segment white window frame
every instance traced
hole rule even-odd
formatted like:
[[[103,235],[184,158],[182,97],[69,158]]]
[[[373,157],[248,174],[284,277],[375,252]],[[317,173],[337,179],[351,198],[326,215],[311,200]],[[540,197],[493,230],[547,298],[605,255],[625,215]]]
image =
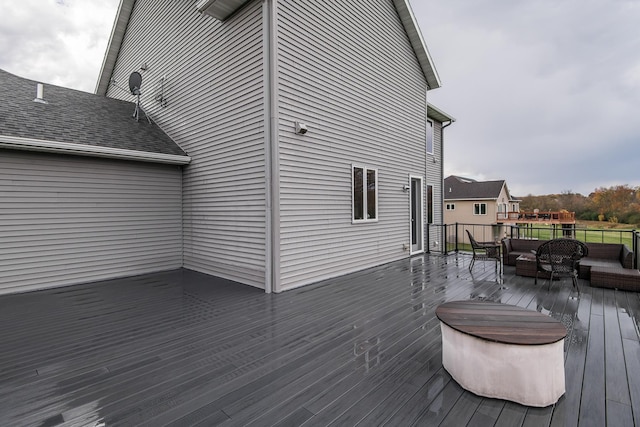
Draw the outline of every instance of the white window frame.
[[[426,218],[425,214],[426,198],[426,193],[425,180],[423,176],[418,176],[409,174],[409,191],[412,192],[412,184],[414,180],[419,180],[420,184],[420,210],[419,214],[420,218],[419,236],[418,234],[419,242],[419,249],[415,250],[413,248],[414,246],[412,240],[412,226],[410,223],[409,229],[410,255],[414,255],[420,253],[424,253],[425,231]],[[409,209],[412,210],[412,195],[409,198]]]
[[[351,218],[353,224],[378,222],[379,216],[379,178],[378,169],[356,164],[351,164],[351,185],[352,207],[352,213]],[[364,218],[360,219],[355,219],[355,185],[354,172],[356,168],[363,169],[363,192],[362,190],[363,198],[362,202],[363,210],[363,214]],[[368,172],[374,172],[375,176],[375,218],[367,218],[368,212],[368,206],[367,193],[366,189],[368,184],[367,182]]]
[[[487,214],[487,203],[481,202],[477,203],[474,203],[474,209],[473,214],[477,216],[486,216]],[[482,213],[482,207],[484,204],[484,213]]]
[[[447,203],[446,205],[446,209],[447,211],[451,211],[455,210],[455,203]]]
[[[434,154],[434,150],[435,145],[434,140],[434,123],[431,119],[427,119],[426,124],[426,142],[425,140],[426,148],[426,153],[429,154]],[[431,147],[429,147],[429,138],[431,141]]]

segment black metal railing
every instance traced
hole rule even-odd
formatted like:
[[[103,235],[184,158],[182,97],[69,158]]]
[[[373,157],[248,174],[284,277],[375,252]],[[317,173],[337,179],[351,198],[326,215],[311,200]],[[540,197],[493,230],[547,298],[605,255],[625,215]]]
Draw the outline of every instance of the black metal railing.
[[[471,251],[471,245],[465,231],[468,230],[478,242],[498,242],[505,237],[538,240],[546,240],[559,237],[571,237],[586,243],[617,243],[627,245],[634,253],[635,269],[640,265],[640,256],[638,249],[640,245],[640,232],[633,230],[580,228],[575,226],[567,227],[522,226],[501,224],[495,225],[460,223],[453,224],[428,224],[427,231],[427,251],[447,254],[451,252],[466,251]]]
[[[640,232],[634,230],[634,245],[633,249],[635,256],[635,263],[634,268],[640,268],[640,255],[638,250],[640,247]]]

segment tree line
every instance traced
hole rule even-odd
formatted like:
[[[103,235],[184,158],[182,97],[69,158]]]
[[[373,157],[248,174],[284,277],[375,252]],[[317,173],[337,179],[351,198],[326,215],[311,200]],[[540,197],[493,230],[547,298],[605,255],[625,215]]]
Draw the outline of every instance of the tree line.
[[[576,219],[594,221],[607,221],[617,223],[634,224],[640,227],[640,187],[632,187],[628,185],[620,185],[607,188],[602,187],[597,189],[587,196],[569,191],[558,194],[536,196],[530,195],[523,197],[520,206],[520,211],[532,211],[536,209],[543,211],[559,211],[564,210],[576,213]]]

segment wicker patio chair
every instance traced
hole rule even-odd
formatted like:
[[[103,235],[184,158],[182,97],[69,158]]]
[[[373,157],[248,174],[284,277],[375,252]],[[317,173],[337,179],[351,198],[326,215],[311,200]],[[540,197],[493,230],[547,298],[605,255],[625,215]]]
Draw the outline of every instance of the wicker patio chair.
[[[588,248],[584,243],[574,239],[566,238],[556,238],[548,241],[539,246],[536,252],[536,261],[537,269],[534,283],[537,284],[538,274],[545,271],[549,276],[549,289],[554,278],[571,277],[574,287],[580,296],[580,291],[577,280],[578,276],[578,263],[581,258],[588,255]]]
[[[500,273],[502,273],[501,246],[499,243],[491,242],[477,242],[469,230],[466,230],[472,247],[473,257],[468,269],[471,271],[476,260],[495,260],[496,264],[496,272],[499,268]]]

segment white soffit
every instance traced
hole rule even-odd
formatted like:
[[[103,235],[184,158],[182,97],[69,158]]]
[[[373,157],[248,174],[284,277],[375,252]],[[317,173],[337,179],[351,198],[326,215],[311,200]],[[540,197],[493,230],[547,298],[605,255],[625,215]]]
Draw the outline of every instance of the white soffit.
[[[455,122],[457,120],[452,116],[440,109],[430,103],[427,103],[427,117],[437,121],[441,123],[451,122]]]
[[[225,20],[245,4],[249,0],[200,0],[196,5],[196,7],[200,12],[208,14],[221,21]]]

